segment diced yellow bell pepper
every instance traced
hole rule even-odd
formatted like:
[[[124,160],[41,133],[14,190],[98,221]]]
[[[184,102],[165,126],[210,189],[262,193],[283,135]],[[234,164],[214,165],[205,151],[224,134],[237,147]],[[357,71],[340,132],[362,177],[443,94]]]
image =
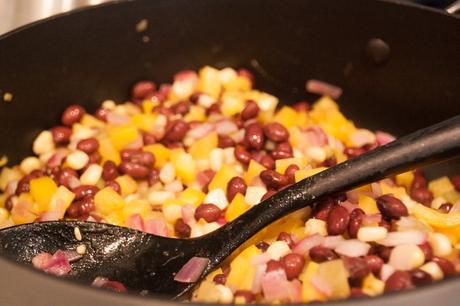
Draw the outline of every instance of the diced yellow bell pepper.
[[[286,128],[290,128],[294,126],[299,125],[299,119],[298,112],[294,109],[291,107],[287,106],[283,106],[275,115],[273,119],[274,121],[279,123],[286,127]]]
[[[225,92],[224,92],[221,99],[222,101],[221,110],[222,114],[226,116],[231,117],[239,113],[244,109],[245,105],[245,100],[244,96],[241,92],[235,91],[227,91]]]
[[[34,222],[37,216],[33,211],[33,201],[32,196],[28,193],[21,193],[18,198],[17,202],[13,207],[11,211],[11,218],[15,224],[22,224]]]
[[[327,169],[326,167],[318,167],[316,168],[299,170],[295,172],[295,178],[296,182],[298,182],[306,178],[314,175]]]
[[[325,301],[327,300],[326,296],[317,290],[310,282],[313,277],[318,274],[319,268],[319,264],[311,261],[303,267],[304,269],[299,277],[302,282],[302,302]]]
[[[402,196],[407,194],[407,192],[405,188],[403,187],[398,187],[390,186],[384,182],[380,182],[381,189],[383,194],[392,194],[398,196]]]
[[[117,164],[120,164],[121,160],[120,154],[119,153],[114,146],[109,138],[104,137],[99,139],[99,154],[101,155],[102,159],[102,163],[104,163],[109,160],[112,161]]]
[[[193,205],[198,206],[202,203],[206,196],[206,194],[199,190],[194,188],[188,187],[190,188],[186,188],[180,195],[178,199],[188,204],[192,204]]]
[[[438,211],[425,206],[421,204],[416,204],[412,209],[412,213],[415,217],[424,221],[430,225],[441,228],[447,228],[460,226],[460,212],[451,212],[447,214]]]
[[[384,292],[385,284],[384,282],[378,279],[371,273],[369,275],[364,278],[363,283],[362,289],[364,293],[370,296],[376,296],[381,294]]]
[[[163,167],[170,159],[171,154],[171,150],[159,143],[155,143],[155,144],[145,146],[143,149],[144,151],[152,153],[155,157],[155,167],[160,168],[158,167]]]
[[[147,114],[151,114],[152,113],[155,106],[159,105],[159,101],[157,100],[144,100],[142,103],[142,109],[143,113]]]
[[[349,297],[350,293],[350,289],[348,279],[349,274],[345,267],[343,262],[341,259],[337,259],[319,264],[318,274],[323,280],[327,282],[331,289],[331,299],[343,299]]]
[[[59,187],[53,195],[49,203],[49,205],[48,210],[52,212],[58,212],[60,213],[59,218],[63,218],[67,209],[69,208],[75,197],[75,194],[69,190],[64,186],[59,186]]]
[[[211,151],[212,150],[218,146],[218,136],[216,132],[212,132],[192,144],[189,149],[189,153],[191,154],[194,159],[208,159]]]
[[[140,215],[144,218],[144,216],[148,216],[148,215],[152,210],[151,206],[148,202],[148,201],[140,199],[134,199],[125,204],[125,205],[122,210],[122,212],[124,219],[126,219],[131,216],[135,214],[139,214]]]
[[[238,174],[238,173],[233,166],[227,165],[223,165],[220,169],[215,175],[211,181],[208,186],[208,189],[211,190],[218,188],[221,188],[222,190],[226,190],[228,182],[234,177],[239,175]]]
[[[107,187],[97,192],[94,198],[95,206],[97,212],[104,216],[107,216],[113,212],[120,211],[124,207],[125,203],[123,199],[112,187]]]
[[[197,91],[210,95],[212,97],[217,99],[221,93],[222,85],[219,78],[219,71],[216,69],[209,66],[204,66],[199,72],[199,79]]]
[[[402,173],[398,175],[396,175],[396,183],[399,185],[401,185],[407,188],[410,188],[412,183],[414,179],[414,175],[412,171],[407,171],[409,172]]]
[[[447,201],[451,203],[454,203],[460,200],[460,193],[456,191],[454,186],[451,182],[447,176],[446,176],[430,181],[428,185],[428,189],[432,192],[434,197],[442,197]]]
[[[227,208],[227,209],[225,213],[225,217],[228,222],[232,221],[244,213],[252,207],[244,201],[244,195],[237,193]]]
[[[47,176],[43,176],[35,179],[30,180],[30,192],[33,198],[39,205],[39,211],[44,211],[48,210],[51,198],[58,188],[56,184],[53,179]]]
[[[93,116],[88,114],[84,114],[81,120],[81,124],[87,127],[94,128],[103,128],[105,125],[106,124],[102,121]]]
[[[255,160],[251,159],[247,170],[244,174],[243,177],[247,185],[251,185],[252,182],[255,177],[259,176],[262,171],[266,170],[266,168],[257,162]]]
[[[227,279],[226,285],[236,286],[235,287],[241,290],[251,290],[254,277],[255,273],[255,268],[251,261],[252,257],[260,254],[260,250],[255,247],[256,246],[251,246],[242,252],[232,261],[230,265],[231,269]]]
[[[300,169],[303,169],[308,163],[308,159],[306,158],[288,158],[284,159],[280,159],[276,160],[275,165],[276,171],[279,173],[284,174],[286,170],[289,166],[293,164],[297,165]]]
[[[111,125],[107,127],[107,131],[110,139],[116,149],[119,151],[121,150],[130,143],[136,140],[140,135],[137,128],[134,124],[125,124],[123,125]]]
[[[156,115],[150,113],[148,114],[143,113],[145,114],[138,114],[131,117],[132,122],[137,128],[147,132],[151,131],[155,128],[156,116]]]
[[[227,91],[247,91],[251,89],[251,85],[252,85],[249,79],[245,77],[237,76],[237,77],[224,84],[224,89]]]
[[[195,121],[199,121],[201,122],[206,120],[206,112],[204,108],[202,106],[198,105],[192,105],[190,108],[189,112],[184,116],[184,120],[187,122]]]
[[[117,211],[113,211],[104,217],[104,221],[107,223],[119,226],[124,226],[125,224],[125,218],[123,217],[123,213],[119,210],[115,210]]]
[[[176,172],[176,176],[183,181],[186,186],[194,182],[196,178],[196,168],[195,161],[192,156],[181,149],[175,149],[171,151],[171,161],[174,167]]]
[[[127,175],[121,175],[123,176],[118,176],[115,180],[120,186],[122,195],[125,196],[130,194],[134,194],[137,190],[138,189],[138,185],[137,183],[131,176]]]
[[[367,214],[375,214],[380,213],[379,209],[378,209],[376,201],[372,198],[368,196],[362,195],[360,196],[359,197],[358,202],[359,208],[360,208]]]

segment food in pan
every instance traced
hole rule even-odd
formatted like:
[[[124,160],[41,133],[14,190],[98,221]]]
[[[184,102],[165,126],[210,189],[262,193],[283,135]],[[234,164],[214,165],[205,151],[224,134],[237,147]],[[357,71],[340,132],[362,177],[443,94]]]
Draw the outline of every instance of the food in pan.
[[[253,75],[245,70],[204,68],[198,72],[184,71],[176,74],[172,83],[159,86],[150,81],[140,81],[132,87],[131,101],[119,104],[107,100],[92,115],[79,105],[69,106],[62,115],[60,124],[39,134],[32,145],[35,155],[25,158],[19,165],[3,168],[0,178],[0,227],[31,222],[67,219],[103,222],[129,227],[156,235],[181,238],[197,237],[210,232],[235,219],[249,209],[287,186],[339,163],[392,141],[394,137],[384,132],[368,130],[357,126],[343,115],[331,96],[338,98],[342,92],[339,88],[314,80],[308,82],[307,89],[324,95],[314,103],[301,102],[288,106],[273,95],[253,89]],[[441,177],[428,182],[419,169],[376,182],[318,202],[314,206],[290,214],[261,231],[201,282],[193,294],[192,301],[228,303],[276,302],[310,302],[378,295],[425,285],[460,273],[460,177]],[[34,266],[54,275],[65,275],[71,271],[71,262],[86,254],[83,244],[76,250],[60,250],[53,254],[41,253],[33,259]],[[92,284],[122,292],[127,288],[115,280],[107,280],[102,274]],[[179,273],[176,277],[178,281],[192,281]]]

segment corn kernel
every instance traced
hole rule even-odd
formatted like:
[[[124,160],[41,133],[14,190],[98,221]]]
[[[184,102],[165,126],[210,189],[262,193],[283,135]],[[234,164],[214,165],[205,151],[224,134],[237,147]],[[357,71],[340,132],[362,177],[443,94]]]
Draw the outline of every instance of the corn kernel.
[[[270,245],[266,251],[270,256],[270,258],[274,260],[278,260],[282,257],[290,253],[291,251],[288,244],[284,241],[275,241]]]
[[[52,133],[49,131],[42,131],[33,142],[33,152],[38,155],[39,155],[50,152],[50,151],[54,150],[55,146],[54,145]]]
[[[191,205],[197,206],[201,204],[204,200],[206,196],[206,194],[199,190],[194,188],[188,187],[190,188],[185,189],[180,195],[179,199],[183,201],[188,204],[193,204]]]
[[[386,228],[382,227],[362,227],[358,230],[357,237],[360,241],[366,242],[377,241],[384,239],[387,235],[388,231]]]
[[[305,232],[308,236],[316,234],[320,234],[322,236],[327,236],[327,227],[326,222],[320,219],[310,219],[306,221],[305,226]]]
[[[262,198],[268,190],[264,187],[260,186],[249,186],[247,189],[245,197],[245,202],[250,205],[252,206],[256,205],[260,203]]]
[[[138,183],[131,176],[127,175],[121,175],[123,176],[119,176],[114,180],[120,185],[122,196],[125,196],[136,193],[138,189]]]
[[[26,174],[28,174],[34,170],[39,169],[41,168],[41,164],[40,160],[36,157],[32,156],[29,156],[22,161],[19,168]]]
[[[79,170],[86,166],[89,160],[89,156],[84,152],[79,150],[75,150],[77,151],[73,152],[67,156],[66,161],[67,165],[71,168],[75,170]]]
[[[174,204],[170,204],[172,205],[167,205],[167,206],[163,208],[163,212],[165,219],[169,222],[173,223],[178,219],[182,217],[182,206]]]
[[[425,260],[424,254],[420,247],[414,244],[401,244],[403,245],[398,245],[392,249],[389,260],[388,264],[397,270],[408,271],[417,268],[423,264]]]
[[[175,195],[173,192],[165,191],[151,191],[148,195],[148,199],[151,205],[159,205],[163,204],[166,200],[170,199],[174,199]]]
[[[420,269],[424,271],[430,275],[433,279],[434,280],[441,280],[444,276],[443,272],[437,263],[430,261],[432,262],[429,262],[420,267]]]
[[[209,192],[206,196],[203,202],[206,203],[214,204],[222,210],[224,210],[228,205],[228,201],[226,195],[226,193],[221,188],[217,188],[210,191]]]
[[[98,182],[101,177],[102,173],[102,169],[103,170],[101,166],[97,164],[91,164],[80,177],[80,182],[83,184],[90,185],[94,185]]]
[[[447,256],[451,254],[453,250],[452,245],[448,237],[445,235],[441,233],[431,233],[428,239],[429,242],[433,250],[433,254],[436,256]]]
[[[217,171],[222,167],[224,156],[223,149],[219,148],[215,148],[211,150],[210,155],[210,162],[211,170],[216,171]]]
[[[364,278],[363,283],[362,289],[364,293],[370,296],[376,296],[381,294],[384,292],[385,284],[384,282],[378,279],[371,273]]]

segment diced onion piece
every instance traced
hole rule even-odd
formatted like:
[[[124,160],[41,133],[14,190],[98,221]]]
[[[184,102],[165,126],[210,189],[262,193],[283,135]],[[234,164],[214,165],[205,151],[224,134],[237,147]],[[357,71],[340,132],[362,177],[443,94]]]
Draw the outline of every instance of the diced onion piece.
[[[303,255],[307,254],[312,247],[318,246],[322,244],[324,240],[324,237],[319,234],[315,234],[313,235],[305,238],[296,244],[293,249],[293,252],[298,254]]]
[[[425,260],[424,254],[420,247],[414,244],[406,244],[402,245],[397,245],[391,252],[389,260],[389,264],[395,268],[396,270],[400,270],[407,271],[417,268],[423,264]]]
[[[327,95],[333,98],[333,99],[337,99],[342,95],[343,91],[340,87],[321,81],[313,79],[306,81],[306,90],[309,92],[320,95]]]
[[[338,244],[338,245],[335,249],[335,250],[338,254],[346,256],[353,257],[363,256],[367,254],[370,248],[370,245],[366,243],[360,241],[356,239],[352,239],[348,240],[345,240]]]
[[[414,244],[418,245],[424,243],[426,240],[426,234],[420,231],[412,230],[411,231],[397,232],[392,232],[388,233],[386,238],[378,241],[377,242],[382,245],[387,246],[395,246],[403,244]]]
[[[188,283],[192,283],[198,280],[210,261],[208,258],[198,257],[193,257],[181,268],[174,278],[175,281],[179,282]]]

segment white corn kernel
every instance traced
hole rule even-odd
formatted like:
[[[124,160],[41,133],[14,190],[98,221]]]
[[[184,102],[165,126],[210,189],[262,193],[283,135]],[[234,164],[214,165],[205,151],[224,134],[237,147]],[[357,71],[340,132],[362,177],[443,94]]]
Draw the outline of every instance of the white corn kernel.
[[[205,233],[203,233],[202,225],[196,223],[192,225],[191,226],[191,232],[190,237],[192,238],[201,236]]]
[[[217,222],[210,222],[212,223],[207,223],[202,226],[203,234],[206,234],[214,231],[221,227],[220,226]]]
[[[89,160],[89,157],[85,152],[78,150],[74,152],[73,152],[67,156],[66,161],[69,167],[75,170],[79,170],[85,167]]]
[[[268,247],[266,251],[270,256],[270,258],[274,260],[278,260],[282,257],[290,253],[291,251],[288,244],[284,241],[275,241]]]
[[[326,154],[325,150],[319,147],[314,146],[306,149],[305,154],[316,162],[319,163],[324,162],[326,158]]]
[[[308,236],[316,234],[320,234],[322,236],[327,236],[327,227],[326,222],[320,219],[316,219],[310,218],[305,224],[305,232]]]
[[[102,107],[106,109],[111,110],[115,109],[116,105],[116,103],[112,100],[106,100],[102,102]]]
[[[219,80],[224,84],[225,84],[233,80],[234,79],[238,77],[237,72],[232,68],[228,67],[219,71],[218,74]]]
[[[165,184],[168,184],[173,182],[176,176],[176,174],[174,166],[173,167],[172,163],[166,163],[160,171],[159,177],[161,181]]]
[[[198,171],[202,171],[207,170],[210,168],[210,163],[208,159],[197,159],[195,163],[196,166]]]
[[[249,186],[247,189],[245,196],[245,202],[250,205],[256,205],[260,203],[262,198],[268,190],[264,187],[260,186]]]
[[[77,246],[76,251],[79,255],[84,255],[86,252],[86,245],[84,244],[80,244],[82,245]]]
[[[100,165],[96,164],[91,164],[85,171],[81,176],[80,179],[81,183],[87,185],[94,185],[98,182],[101,177],[103,169]]]
[[[433,233],[429,236],[428,240],[433,250],[433,254],[436,256],[447,256],[451,254],[453,249],[450,241],[448,237],[445,235],[441,233]]]
[[[402,244],[404,245],[399,245],[393,248],[391,252],[389,260],[389,264],[397,270],[409,271],[422,265],[425,261],[425,257],[423,251],[417,245],[413,244]]]
[[[227,201],[226,193],[221,188],[217,188],[208,192],[203,202],[209,204],[214,204],[222,210],[226,208],[228,205],[228,199]]]
[[[93,137],[98,133],[97,129],[94,129],[87,126],[85,126],[79,123],[77,123],[73,125],[72,130],[72,134],[70,140],[72,145],[76,145],[80,140],[89,138]]]
[[[166,206],[163,210],[163,212],[165,219],[169,222],[173,223],[178,219],[182,217],[182,208],[180,205],[173,204]]]
[[[79,227],[74,227],[74,235],[77,240],[80,241],[82,240],[82,235],[80,230]]]
[[[165,191],[150,191],[148,195],[148,200],[150,204],[155,205],[159,205],[163,204],[166,200],[175,198],[175,194],[173,192]]]
[[[388,264],[384,264],[381,269],[380,274],[380,279],[385,282],[395,271],[395,268],[392,266]]]
[[[29,156],[22,161],[20,165],[20,170],[26,174],[28,174],[34,170],[41,168],[41,164],[40,160],[36,157],[32,156]]]
[[[358,230],[357,237],[360,241],[367,242],[376,241],[384,239],[387,235],[388,231],[386,228],[382,227],[378,227],[374,226],[375,227],[362,227]]]
[[[235,148],[231,147],[223,150],[224,154],[224,160],[225,164],[231,165],[235,163],[236,161],[234,153],[234,149]]]
[[[209,159],[210,161],[210,166],[212,170],[217,172],[221,168],[223,163],[224,157],[223,149],[219,148],[213,148],[215,149],[211,150]]]
[[[215,286],[217,287],[216,288],[219,292],[219,297],[218,302],[228,304],[233,302],[233,298],[234,298],[233,294],[230,288],[224,285],[219,284]]]
[[[55,146],[54,145],[52,133],[49,131],[42,131],[33,142],[33,152],[38,155],[39,155],[50,152],[50,151],[54,150]]]
[[[432,262],[429,262],[420,267],[420,269],[429,274],[433,279],[434,280],[441,280],[444,276],[442,269],[441,269],[437,263],[430,261]]]

